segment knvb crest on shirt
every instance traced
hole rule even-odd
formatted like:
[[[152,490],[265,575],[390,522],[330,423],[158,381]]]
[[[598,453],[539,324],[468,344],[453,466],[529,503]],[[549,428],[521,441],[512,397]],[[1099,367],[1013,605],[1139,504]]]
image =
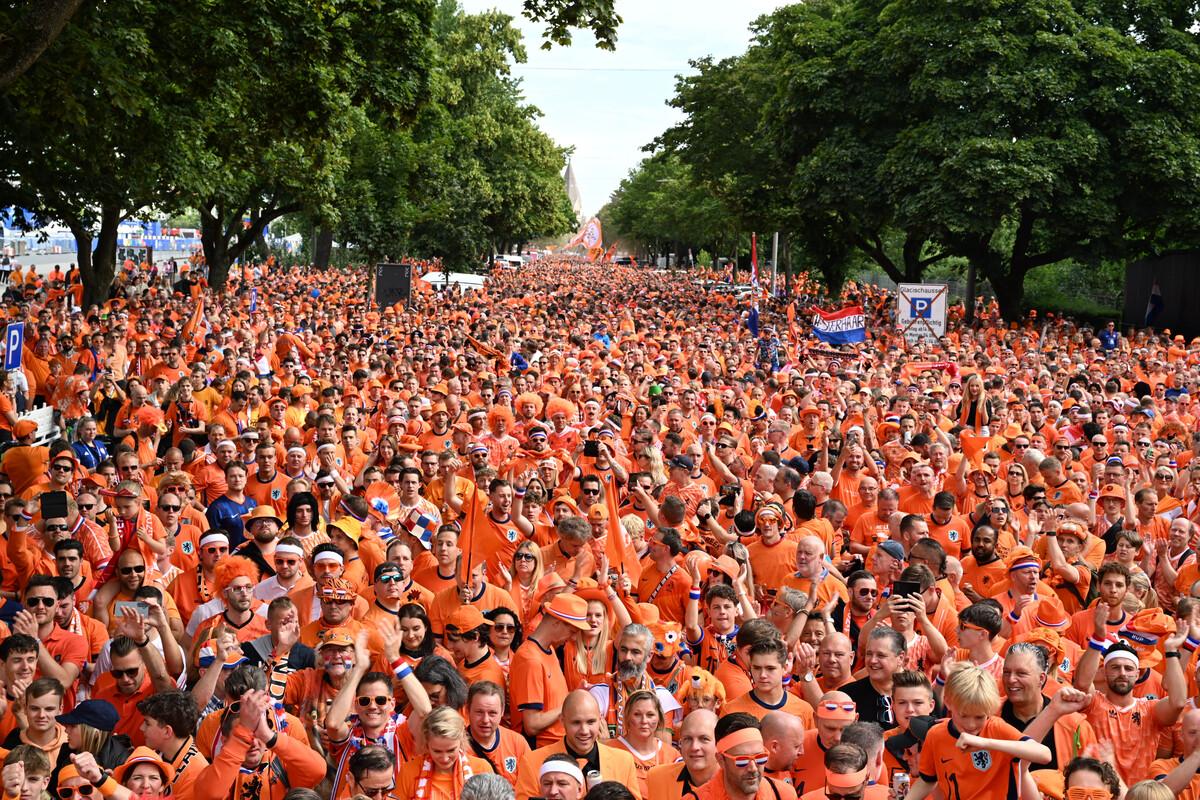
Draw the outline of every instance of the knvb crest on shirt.
[[[972,764],[980,771],[988,771],[992,765],[992,759],[989,751],[985,750],[982,750],[971,753]]]
[[[504,757],[503,766],[506,772],[510,774],[515,774],[517,767],[517,758],[512,756]]]

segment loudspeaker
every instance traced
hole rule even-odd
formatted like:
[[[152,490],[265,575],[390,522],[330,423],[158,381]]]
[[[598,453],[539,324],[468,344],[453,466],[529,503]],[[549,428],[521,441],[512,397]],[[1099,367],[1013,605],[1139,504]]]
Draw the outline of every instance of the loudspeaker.
[[[412,264],[378,263],[376,268],[375,285],[375,298],[379,309],[390,307],[402,301],[406,308],[411,302]]]

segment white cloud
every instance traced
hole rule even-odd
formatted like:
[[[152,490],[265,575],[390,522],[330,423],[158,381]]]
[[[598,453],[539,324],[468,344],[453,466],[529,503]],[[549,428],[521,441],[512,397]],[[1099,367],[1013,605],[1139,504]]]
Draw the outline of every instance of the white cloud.
[[[680,118],[666,103],[674,95],[675,75],[689,72],[688,60],[710,55],[720,59],[744,52],[750,40],[749,24],[783,4],[777,0],[743,0],[733,3],[710,0],[618,0],[617,9],[623,18],[615,53],[596,49],[590,32],[576,31],[571,47],[541,51],[542,27],[521,17],[521,0],[460,0],[465,10],[473,13],[495,8],[512,16],[525,37],[529,60],[513,70],[520,77],[527,100],[544,112],[539,124],[560,145],[575,147],[573,164],[580,187],[585,214],[595,213],[607,200],[624,176],[646,155],[640,149]]]

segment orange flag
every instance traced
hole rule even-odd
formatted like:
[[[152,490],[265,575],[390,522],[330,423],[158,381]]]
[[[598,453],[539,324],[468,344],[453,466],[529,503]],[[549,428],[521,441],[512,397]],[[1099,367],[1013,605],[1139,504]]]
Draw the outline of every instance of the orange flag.
[[[464,498],[464,506],[458,543],[461,561],[465,566],[465,571],[461,573],[464,578],[469,575],[475,559],[476,540],[478,531],[487,525],[486,510],[489,501],[485,493],[476,486],[470,491],[470,496]]]
[[[610,567],[615,569],[621,574],[628,574],[635,589],[641,576],[641,565],[632,542],[620,521],[620,515],[617,497],[618,491],[614,485],[606,486],[605,501],[608,513],[608,529],[605,539],[605,547]],[[603,581],[606,576],[600,576]]]

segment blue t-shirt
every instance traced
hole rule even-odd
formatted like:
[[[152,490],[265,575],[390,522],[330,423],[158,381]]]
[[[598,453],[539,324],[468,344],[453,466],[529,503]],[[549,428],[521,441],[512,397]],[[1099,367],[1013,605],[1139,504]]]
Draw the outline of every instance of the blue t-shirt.
[[[249,513],[257,504],[254,499],[247,497],[243,503],[239,504],[223,495],[210,504],[206,515],[212,530],[223,530],[229,535],[231,551],[244,541],[244,527],[242,516]]]

